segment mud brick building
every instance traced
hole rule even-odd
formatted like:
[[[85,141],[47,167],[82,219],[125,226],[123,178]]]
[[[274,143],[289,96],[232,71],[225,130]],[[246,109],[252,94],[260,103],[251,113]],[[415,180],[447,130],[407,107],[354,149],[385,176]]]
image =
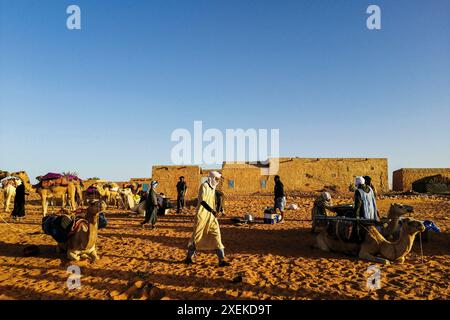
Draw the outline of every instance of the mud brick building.
[[[416,181],[426,177],[434,176],[439,174],[448,178],[450,178],[450,168],[403,168],[393,172],[393,191],[409,191],[413,189],[412,185]]]
[[[234,163],[224,162],[220,171],[224,178],[221,188],[226,194],[250,194],[260,192],[264,193],[273,191],[274,184],[273,179],[275,174],[279,174],[287,191],[318,191],[327,186],[344,192],[349,190],[349,185],[354,183],[354,177],[368,175],[372,177],[373,182],[378,190],[382,192],[388,191],[388,164],[386,158],[277,158],[270,160],[266,163]],[[188,198],[196,198],[199,184],[206,178],[210,169],[203,169],[198,166],[152,166],[152,178],[159,182],[158,191],[163,192],[169,197],[176,198],[176,186],[179,176],[184,176],[188,185]]]

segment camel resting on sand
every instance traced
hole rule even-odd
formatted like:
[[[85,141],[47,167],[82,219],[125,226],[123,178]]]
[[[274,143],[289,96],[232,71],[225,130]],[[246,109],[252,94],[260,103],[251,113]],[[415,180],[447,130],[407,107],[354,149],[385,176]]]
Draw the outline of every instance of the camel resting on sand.
[[[90,258],[93,263],[99,258],[96,251],[96,242],[97,238],[99,214],[106,209],[106,203],[103,201],[92,201],[87,209],[86,218],[78,221],[73,233],[65,243],[58,243],[58,251],[62,252],[66,251],[68,259],[78,261],[82,258]]]
[[[400,223],[401,217],[408,213],[413,212],[413,206],[404,205],[400,203],[391,203],[387,216],[387,218],[383,218],[388,221],[386,226],[381,230],[382,236],[391,241],[399,239],[400,231]]]
[[[390,264],[391,260],[393,262],[403,263],[407,254],[409,253],[412,247],[416,234],[425,231],[425,227],[421,221],[405,218],[402,222],[399,240],[392,242],[386,240],[374,226],[366,226],[367,234],[364,240],[361,244],[345,242],[340,239],[335,239],[330,236],[326,230],[322,230],[316,239],[318,248],[324,251],[330,252],[330,251],[359,256],[359,258],[384,264]],[[377,257],[378,254],[382,257]]]
[[[142,216],[146,215],[145,214],[145,212],[147,207],[146,202],[146,200],[145,200],[140,203],[135,205],[134,207],[130,209],[132,212]]]

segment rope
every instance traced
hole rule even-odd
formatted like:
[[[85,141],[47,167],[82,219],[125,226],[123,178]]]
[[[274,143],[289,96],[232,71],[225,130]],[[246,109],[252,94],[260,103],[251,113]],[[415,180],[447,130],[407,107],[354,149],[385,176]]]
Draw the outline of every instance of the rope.
[[[423,265],[424,262],[423,258],[423,254],[422,239],[421,232],[419,232],[420,247],[421,255],[421,261]]]
[[[24,231],[15,227],[6,221],[3,217],[3,215],[0,215],[1,220],[12,229],[24,234],[28,234],[31,235],[35,233],[27,232]]]

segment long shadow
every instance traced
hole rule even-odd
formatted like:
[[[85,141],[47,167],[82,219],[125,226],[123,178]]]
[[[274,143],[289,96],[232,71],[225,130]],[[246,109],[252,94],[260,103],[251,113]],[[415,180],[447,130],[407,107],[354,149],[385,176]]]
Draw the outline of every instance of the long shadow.
[[[29,246],[29,244],[16,244],[10,243],[0,242],[0,256],[7,257],[26,258],[23,253],[25,247]],[[56,253],[56,245],[38,245],[39,249],[39,253],[36,257],[49,258],[59,258],[63,255]]]
[[[446,232],[436,233],[430,232],[428,241],[422,241],[423,253],[424,256],[433,256],[450,255],[450,232]],[[420,243],[419,236],[417,235],[411,251],[417,254],[421,254],[420,247]]]
[[[222,240],[228,253],[239,254],[245,253],[250,254],[270,254],[288,257],[322,258],[331,257],[336,257],[336,254],[323,252],[312,248],[316,238],[306,228],[298,229],[279,229],[265,230],[267,229],[225,227],[221,228]],[[153,234],[137,234],[123,233],[117,234],[104,232],[100,235],[108,237],[135,238],[159,243],[163,245],[185,250],[188,238],[184,238]],[[192,228],[179,227],[191,232]]]
[[[19,287],[12,285],[0,285],[0,292],[5,292],[9,296],[16,299],[29,300],[59,300],[76,299],[75,297],[71,297],[64,295],[47,292],[41,292],[34,290],[30,288],[23,287]]]

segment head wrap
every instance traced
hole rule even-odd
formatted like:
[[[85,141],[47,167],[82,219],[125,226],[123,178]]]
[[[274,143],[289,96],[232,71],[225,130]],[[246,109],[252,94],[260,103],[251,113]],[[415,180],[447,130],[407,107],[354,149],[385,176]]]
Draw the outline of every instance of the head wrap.
[[[155,188],[158,184],[158,182],[156,181],[152,181],[151,183],[151,187]]]
[[[360,176],[358,176],[357,178],[356,176],[355,182],[355,186],[358,187],[360,185],[364,184],[365,182],[364,178]]]
[[[215,178],[220,178],[221,176],[221,174],[219,172],[215,171],[210,171],[208,179],[208,183],[212,188],[216,188],[219,183],[219,182],[216,181]]]
[[[323,192],[322,194],[322,198],[326,201],[330,201],[331,200],[331,196],[329,192]]]

